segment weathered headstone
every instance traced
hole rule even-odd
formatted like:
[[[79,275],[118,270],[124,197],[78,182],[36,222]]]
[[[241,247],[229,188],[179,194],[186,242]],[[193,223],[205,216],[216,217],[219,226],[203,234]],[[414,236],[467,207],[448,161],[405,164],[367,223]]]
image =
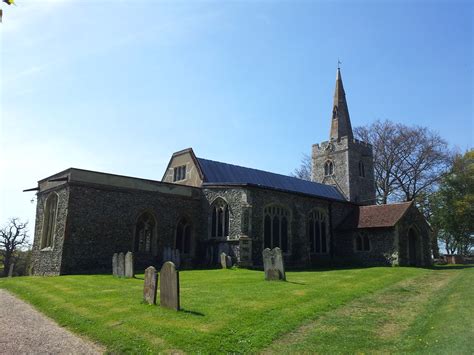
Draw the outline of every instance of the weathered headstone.
[[[160,274],[160,306],[162,307],[169,308],[175,310],[180,310],[179,280],[179,273],[176,269],[176,267],[173,262],[168,262],[164,263],[161,269]]]
[[[124,277],[125,275],[125,257],[123,253],[124,252],[122,252],[118,254],[117,267],[117,276],[120,277]]]
[[[276,280],[276,281],[281,279],[281,275],[279,270],[275,268],[269,268],[271,269],[267,269],[266,274],[266,280],[268,281],[272,281]]]
[[[13,272],[15,264],[13,263],[11,263],[9,267],[8,277],[12,277],[13,276]]]
[[[171,252],[171,248],[169,246],[165,246],[163,250],[163,262],[170,261],[171,261],[172,257]]]
[[[231,268],[233,264],[232,259],[233,258],[229,255],[227,255],[226,258],[226,264],[227,268]]]
[[[248,267],[252,266],[252,242],[250,238],[246,235],[242,235],[239,239],[239,254],[240,256],[239,265],[244,267]]]
[[[158,275],[156,270],[152,265],[145,270],[144,281],[143,298],[145,303],[152,304],[156,304],[157,289],[158,283]]]
[[[286,280],[286,275],[284,266],[284,262],[282,252],[280,248],[278,247],[277,247],[272,250],[274,254],[274,266],[278,271],[279,269],[280,275],[282,280]]]
[[[286,280],[286,278],[283,260],[282,254],[280,248],[277,247],[272,250],[268,248],[264,249],[262,253],[263,257],[265,276],[265,280]]]
[[[172,249],[171,247],[167,246],[163,248],[163,262],[172,261],[175,265],[175,267],[179,269],[181,262],[180,253],[178,249]]]
[[[227,257],[226,253],[222,252],[220,255],[220,263],[222,268],[225,269],[227,268]]]
[[[112,259],[112,268],[113,276],[118,276],[117,270],[118,266],[118,254],[116,253],[114,253]]]
[[[179,269],[181,264],[181,262],[180,253],[178,249],[175,249],[174,252],[174,257],[172,261],[175,265],[177,269]]]
[[[129,278],[133,278],[134,276],[134,268],[133,253],[129,251],[125,254],[125,277]]]

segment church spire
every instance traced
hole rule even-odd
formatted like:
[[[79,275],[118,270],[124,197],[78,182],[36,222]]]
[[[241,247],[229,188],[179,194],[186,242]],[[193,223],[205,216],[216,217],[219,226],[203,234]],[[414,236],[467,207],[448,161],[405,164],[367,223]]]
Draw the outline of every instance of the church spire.
[[[336,84],[334,96],[330,137],[330,139],[339,139],[342,137],[346,136],[350,139],[353,139],[353,134],[350,119],[347,103],[346,99],[341,75],[339,66],[337,70]]]

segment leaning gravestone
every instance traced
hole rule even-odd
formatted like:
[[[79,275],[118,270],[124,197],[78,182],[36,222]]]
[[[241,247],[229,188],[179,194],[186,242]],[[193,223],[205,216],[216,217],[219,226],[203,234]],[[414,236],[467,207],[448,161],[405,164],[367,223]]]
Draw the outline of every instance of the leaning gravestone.
[[[117,276],[120,277],[124,277],[125,275],[125,258],[123,252],[122,252],[118,254],[117,269]]]
[[[143,298],[145,303],[152,304],[156,304],[157,289],[158,283],[158,275],[156,270],[152,265],[145,270],[144,281]]]
[[[262,255],[263,253],[263,257],[265,276],[265,280],[286,280],[286,278],[281,250],[281,249],[277,247],[272,250],[268,248],[264,249]]]
[[[178,311],[180,308],[179,283],[179,273],[176,269],[176,267],[173,262],[168,262],[164,263],[161,269],[160,274],[160,306]]]
[[[222,252],[220,255],[220,263],[222,268],[225,269],[227,268],[227,257],[226,253]]]
[[[227,256],[226,257],[226,264],[227,268],[231,268],[233,264],[232,259],[233,258],[229,255]]]
[[[134,276],[134,268],[133,257],[133,253],[129,251],[129,252],[126,253],[125,258],[125,277],[129,278],[133,278]]]
[[[118,266],[118,254],[116,253],[114,253],[112,259],[112,266],[113,276],[118,276],[117,270]]]

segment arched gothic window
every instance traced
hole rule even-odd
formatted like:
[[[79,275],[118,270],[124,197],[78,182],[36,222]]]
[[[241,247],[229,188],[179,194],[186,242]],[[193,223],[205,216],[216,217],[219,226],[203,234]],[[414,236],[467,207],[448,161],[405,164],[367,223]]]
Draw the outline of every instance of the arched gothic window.
[[[334,165],[332,161],[329,160],[325,162],[324,169],[325,176],[329,176],[334,174]]]
[[[183,218],[177,223],[175,248],[183,254],[191,254],[191,250],[192,246],[191,247],[192,228],[190,224],[185,217]]]
[[[355,243],[355,250],[358,251],[370,251],[370,241],[368,235],[365,233],[360,233],[356,236]]]
[[[45,203],[43,225],[41,243],[41,249],[47,248],[51,248],[53,245],[54,236],[56,227],[56,222],[58,202],[58,195],[53,192],[47,198]]]
[[[308,234],[310,249],[310,253],[328,253],[328,220],[327,215],[324,211],[316,210],[310,213],[308,219]]]
[[[362,161],[359,161],[359,176],[361,177],[365,177],[365,169],[364,165]]]
[[[289,248],[288,236],[289,234],[289,219],[290,213],[286,208],[278,206],[269,206],[264,209],[264,248],[272,248],[278,247],[284,252],[288,252]]]
[[[229,209],[227,204],[223,199],[219,199],[215,201],[211,208],[212,217],[211,230],[211,236],[214,238],[221,238],[229,236]]]
[[[141,252],[150,253],[152,250],[152,244],[154,240],[155,230],[156,223],[154,217],[150,213],[146,212],[139,217],[136,225],[135,244],[135,252]]]

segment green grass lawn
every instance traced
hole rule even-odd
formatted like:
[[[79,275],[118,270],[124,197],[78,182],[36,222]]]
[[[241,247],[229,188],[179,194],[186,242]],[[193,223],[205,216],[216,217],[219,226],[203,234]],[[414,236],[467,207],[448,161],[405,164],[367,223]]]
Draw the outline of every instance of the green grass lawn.
[[[118,279],[108,275],[48,277],[22,277],[0,280],[0,286],[26,300],[65,327],[105,345],[110,352],[170,352],[174,351],[211,353],[218,352],[382,352],[442,352],[471,353],[474,342],[474,268],[454,268],[421,269],[420,268],[376,268],[344,269],[324,271],[287,272],[287,282],[264,282],[263,272],[238,269],[185,271],[180,273],[182,311],[176,312],[142,303],[143,279]]]

